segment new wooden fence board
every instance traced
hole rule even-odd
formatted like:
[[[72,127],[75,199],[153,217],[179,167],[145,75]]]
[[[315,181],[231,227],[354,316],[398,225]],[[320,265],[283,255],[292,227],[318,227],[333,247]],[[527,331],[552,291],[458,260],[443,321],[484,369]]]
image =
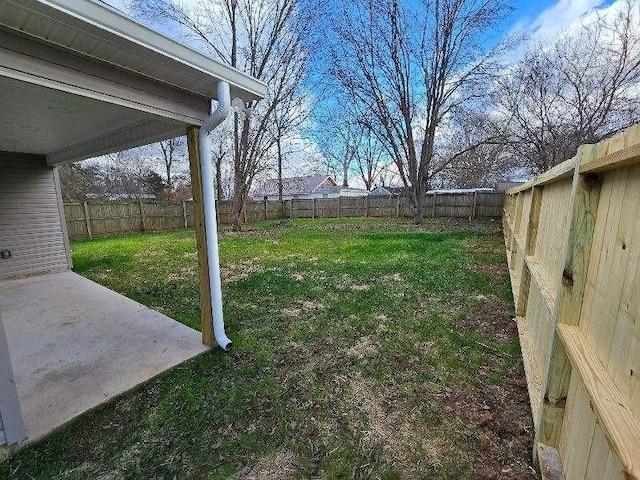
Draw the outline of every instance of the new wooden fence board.
[[[580,385],[585,387],[582,393],[586,392],[589,411],[593,414],[597,415],[598,423],[605,428],[611,447],[616,453],[621,463],[632,478],[640,478],[640,422],[634,412],[632,407],[607,373],[597,357],[597,353],[591,349],[588,341],[580,331],[578,327],[562,325],[558,327],[560,336],[574,367],[572,382],[576,373],[581,379]],[[580,419],[576,420],[577,425],[583,422],[586,415],[582,414]],[[581,460],[583,464],[587,464],[588,457],[584,456]]]
[[[565,416],[567,421],[567,428],[563,429],[558,450],[562,458],[565,475],[566,479],[584,479],[588,463],[587,461],[596,425],[595,417],[589,408],[589,397],[577,375],[572,375],[569,391]]]
[[[640,477],[640,309],[640,167],[634,159],[640,143],[640,124],[597,144],[581,147],[576,156],[524,185],[508,191],[504,204],[505,243],[515,299],[527,297],[526,306],[518,308],[518,321],[536,431],[536,442],[547,443],[558,450],[567,480],[588,478],[624,479]],[[542,202],[535,247],[529,252],[527,229],[536,210],[529,208],[532,188],[542,188]],[[540,372],[536,375],[530,372],[536,363]]]

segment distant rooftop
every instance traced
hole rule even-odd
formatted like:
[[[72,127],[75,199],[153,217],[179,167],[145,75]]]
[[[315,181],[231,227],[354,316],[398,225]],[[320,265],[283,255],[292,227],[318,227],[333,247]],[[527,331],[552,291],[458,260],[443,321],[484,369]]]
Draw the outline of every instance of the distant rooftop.
[[[321,189],[337,186],[336,182],[329,175],[310,175],[312,176],[291,177],[282,179],[283,195],[296,195],[314,193]],[[255,197],[279,195],[279,180],[276,178],[267,180],[254,194]]]

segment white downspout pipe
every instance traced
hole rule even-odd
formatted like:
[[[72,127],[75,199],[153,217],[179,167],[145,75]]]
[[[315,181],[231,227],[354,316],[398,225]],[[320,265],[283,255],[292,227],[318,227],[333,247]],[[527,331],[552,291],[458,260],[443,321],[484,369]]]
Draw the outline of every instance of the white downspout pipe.
[[[204,215],[204,223],[206,238],[206,245],[208,257],[208,268],[210,287],[214,334],[217,342],[224,351],[228,350],[232,343],[227,336],[225,332],[223,315],[220,268],[218,248],[218,238],[213,174],[211,144],[208,134],[225,120],[230,110],[230,88],[228,82],[220,81],[217,85],[217,98],[218,104],[216,110],[205,120],[200,129],[199,139],[200,164],[202,183]]]

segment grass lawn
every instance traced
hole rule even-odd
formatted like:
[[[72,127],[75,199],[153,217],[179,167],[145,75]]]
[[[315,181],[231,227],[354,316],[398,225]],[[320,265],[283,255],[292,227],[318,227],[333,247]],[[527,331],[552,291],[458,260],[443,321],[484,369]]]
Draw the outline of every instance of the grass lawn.
[[[233,347],[229,354],[218,349],[186,363],[76,421],[0,465],[0,478],[50,479],[85,478],[115,479],[276,478],[537,478],[528,458],[533,432],[515,325],[501,229],[498,221],[431,221],[419,229],[402,220],[265,221],[240,234],[224,232],[220,239],[225,319]],[[199,328],[199,297],[194,231],[169,232],[72,243],[75,271],[195,328]]]

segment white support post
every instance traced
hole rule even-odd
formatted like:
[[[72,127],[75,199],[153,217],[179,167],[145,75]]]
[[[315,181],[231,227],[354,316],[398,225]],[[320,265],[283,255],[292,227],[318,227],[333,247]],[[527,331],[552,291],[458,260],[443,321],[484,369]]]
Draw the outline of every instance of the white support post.
[[[20,405],[14,378],[3,321],[0,315],[0,415],[3,427],[0,431],[0,446],[4,443],[8,445],[19,442],[25,438],[25,429],[20,409]]]

